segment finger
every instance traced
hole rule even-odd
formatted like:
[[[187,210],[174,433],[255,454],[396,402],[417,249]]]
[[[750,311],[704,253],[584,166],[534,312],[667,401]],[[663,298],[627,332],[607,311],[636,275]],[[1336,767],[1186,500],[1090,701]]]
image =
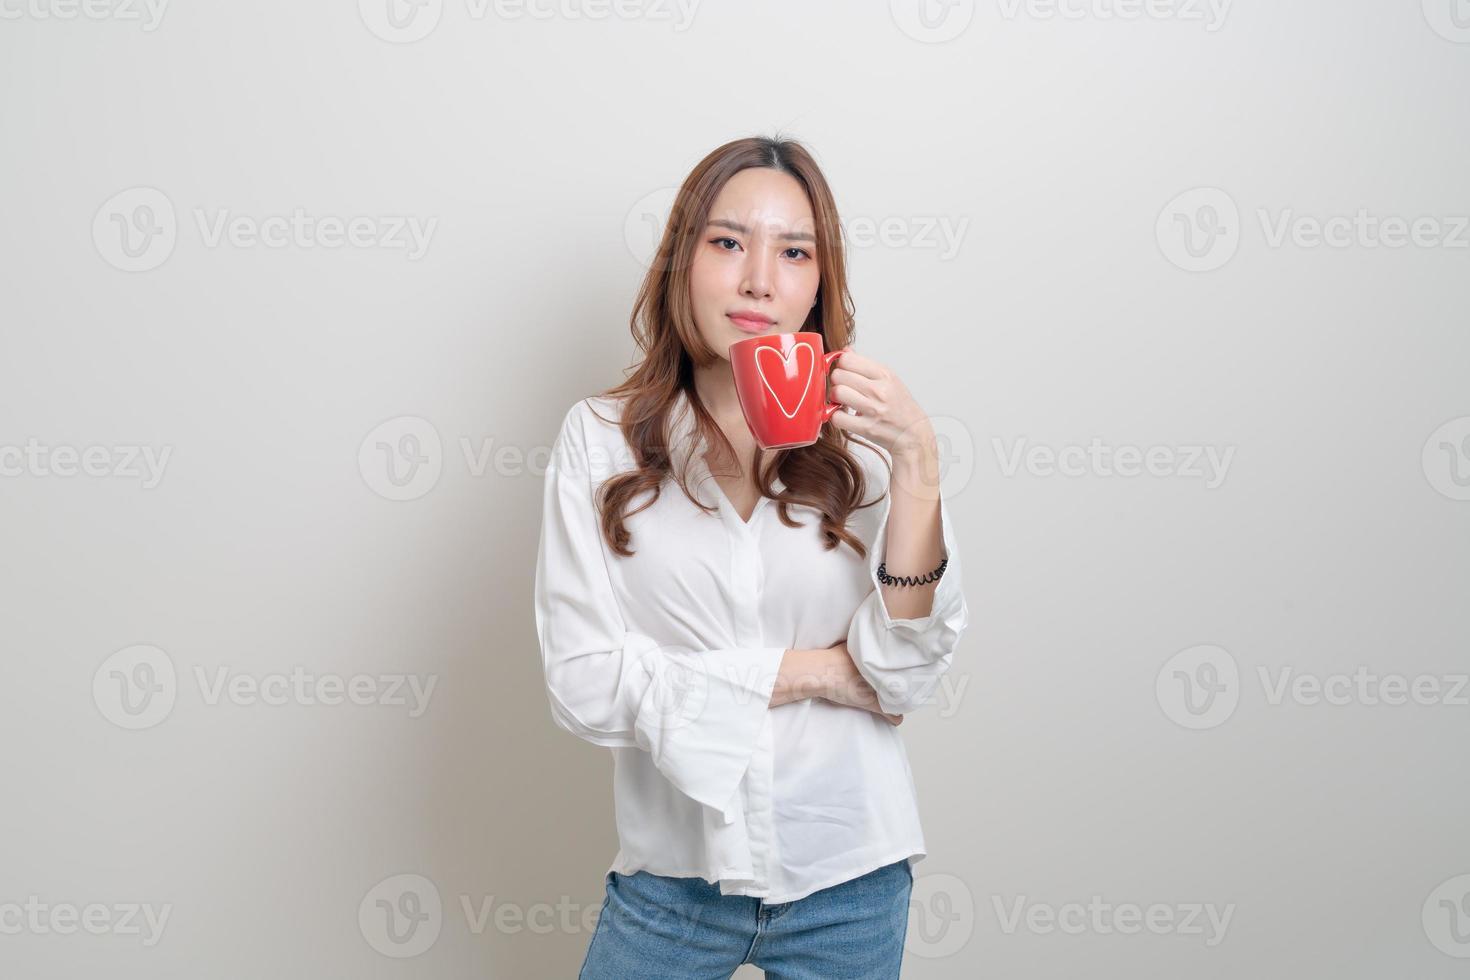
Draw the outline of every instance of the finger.
[[[869,416],[855,415],[839,410],[832,415],[830,424],[840,430],[849,431],[866,438],[873,438],[876,432],[876,421]]]
[[[871,396],[876,396],[876,381],[855,371],[844,369],[840,367],[834,369],[828,374],[830,385],[844,384]]]
[[[846,406],[854,407],[862,415],[876,415],[879,406],[876,400],[868,394],[846,384],[839,384],[832,387],[830,395],[832,400]]]
[[[865,355],[849,349],[844,351],[836,361],[835,366],[875,379],[882,377],[886,374],[886,370],[882,364]]]

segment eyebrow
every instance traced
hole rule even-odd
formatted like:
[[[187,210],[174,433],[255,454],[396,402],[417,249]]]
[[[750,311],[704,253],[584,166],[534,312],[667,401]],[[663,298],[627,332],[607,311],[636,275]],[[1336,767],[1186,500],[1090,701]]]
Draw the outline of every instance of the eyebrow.
[[[721,219],[712,219],[708,222],[708,226],[716,226],[726,228],[748,236],[751,232],[749,228],[737,222]],[[815,244],[815,238],[811,233],[803,232],[791,232],[777,236],[785,241],[803,241]]]

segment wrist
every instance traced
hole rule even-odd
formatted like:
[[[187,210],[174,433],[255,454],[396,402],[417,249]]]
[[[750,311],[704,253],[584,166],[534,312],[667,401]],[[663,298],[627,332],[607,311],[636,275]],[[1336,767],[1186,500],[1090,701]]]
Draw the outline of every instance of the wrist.
[[[932,466],[937,467],[939,455],[936,435],[929,420],[925,419],[920,423],[907,427],[892,448],[891,454],[895,465],[902,465],[917,470],[926,469]]]
[[[772,706],[813,698],[825,697],[830,688],[828,651],[817,649],[788,649],[783,658],[771,701]]]

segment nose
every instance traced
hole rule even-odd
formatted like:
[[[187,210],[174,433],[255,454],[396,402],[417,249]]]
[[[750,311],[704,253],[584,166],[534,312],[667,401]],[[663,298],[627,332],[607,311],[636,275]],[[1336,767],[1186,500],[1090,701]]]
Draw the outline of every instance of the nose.
[[[771,258],[764,249],[748,251],[744,269],[744,273],[741,288],[742,295],[754,299],[769,299],[771,295],[771,283],[772,279]]]

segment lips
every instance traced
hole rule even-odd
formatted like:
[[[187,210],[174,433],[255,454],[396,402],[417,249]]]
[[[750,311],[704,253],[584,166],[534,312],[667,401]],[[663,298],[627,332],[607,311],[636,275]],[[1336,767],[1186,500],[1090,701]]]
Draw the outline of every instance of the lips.
[[[738,329],[748,333],[764,333],[773,326],[773,321],[758,314],[747,313],[729,314],[727,316]]]

